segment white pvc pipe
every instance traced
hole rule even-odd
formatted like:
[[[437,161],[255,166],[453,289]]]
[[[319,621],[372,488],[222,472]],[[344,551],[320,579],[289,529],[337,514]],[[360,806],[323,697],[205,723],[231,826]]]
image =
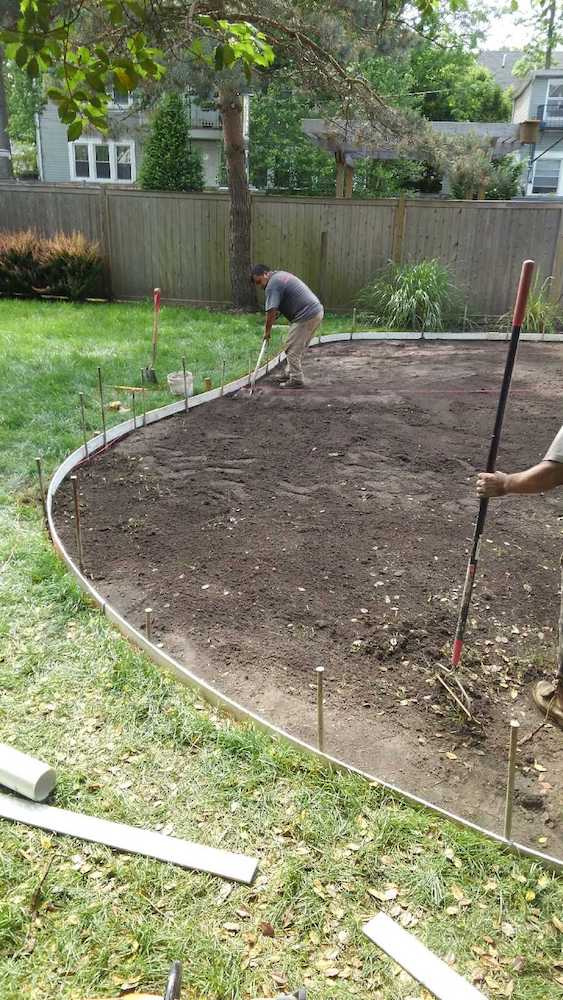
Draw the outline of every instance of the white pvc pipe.
[[[18,750],[5,744],[0,744],[0,784],[5,786],[37,802],[42,801],[48,796],[55,786],[56,778],[55,772],[49,765]]]

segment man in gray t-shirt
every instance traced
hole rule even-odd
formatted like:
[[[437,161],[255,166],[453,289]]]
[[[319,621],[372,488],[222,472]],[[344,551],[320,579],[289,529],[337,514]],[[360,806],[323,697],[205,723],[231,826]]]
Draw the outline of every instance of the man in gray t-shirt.
[[[289,272],[272,270],[267,265],[259,264],[252,268],[251,279],[255,285],[265,290],[265,306],[266,316],[264,334],[264,339],[270,340],[272,324],[280,313],[290,321],[290,328],[284,349],[287,356],[287,367],[276,379],[282,388],[301,388],[305,386],[302,367],[302,357],[307,346],[320,325],[324,314],[323,306],[317,297],[302,280]]]
[[[507,474],[502,472],[486,473],[479,473],[477,481],[477,493],[482,497],[496,497],[511,494],[534,494],[550,490],[563,484],[563,425],[549,448],[543,460],[538,464],[522,472]],[[561,608],[559,622],[559,634],[558,667],[555,682],[539,681],[533,689],[534,701],[551,719],[563,727],[563,555],[561,561]]]

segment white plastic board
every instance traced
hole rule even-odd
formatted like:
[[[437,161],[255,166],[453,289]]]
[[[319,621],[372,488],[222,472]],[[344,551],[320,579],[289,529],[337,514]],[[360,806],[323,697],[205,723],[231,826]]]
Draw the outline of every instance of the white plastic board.
[[[384,951],[398,964],[440,1000],[486,1000],[485,996],[428,949],[420,941],[385,914],[381,912],[364,926],[363,930],[367,937]]]
[[[89,841],[100,843],[128,853],[140,854],[186,868],[217,875],[233,881],[251,884],[257,869],[257,861],[247,856],[220,850],[159,833],[110,821],[92,816],[30,802],[8,795],[0,794],[0,816],[18,822]]]

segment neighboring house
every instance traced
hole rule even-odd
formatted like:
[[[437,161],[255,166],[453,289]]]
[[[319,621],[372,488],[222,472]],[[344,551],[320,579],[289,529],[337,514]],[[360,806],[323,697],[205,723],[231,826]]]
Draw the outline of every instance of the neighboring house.
[[[135,110],[131,96],[125,93],[115,95],[109,111],[110,129],[106,137],[93,128],[86,129],[80,139],[69,143],[66,136],[66,127],[59,119],[56,106],[50,101],[37,119],[37,154],[40,180],[47,182],[105,183],[135,185],[142,160],[143,146],[149,131],[150,113]],[[191,143],[202,155],[205,187],[212,188],[221,186],[223,138],[220,112],[213,110],[207,111],[191,99]],[[248,142],[249,100],[245,96],[243,107],[245,141]]]
[[[521,123],[535,120],[539,122],[539,133],[536,144],[520,148],[520,155],[528,164],[528,174],[526,184],[526,195],[531,196],[545,195],[552,196],[563,196],[563,68],[559,69],[536,70],[515,90],[513,100],[513,123]]]
[[[525,56],[522,50],[482,50],[477,57],[479,64],[489,70],[500,87],[504,90],[511,86],[515,90],[521,86],[522,78],[514,75],[513,70],[516,63]],[[563,67],[563,51],[553,51],[552,56],[553,65],[558,68]]]

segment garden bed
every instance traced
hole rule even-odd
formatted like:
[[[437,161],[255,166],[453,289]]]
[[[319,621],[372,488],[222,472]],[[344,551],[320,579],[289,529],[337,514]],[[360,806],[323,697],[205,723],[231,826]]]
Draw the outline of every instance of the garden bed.
[[[139,431],[80,471],[86,572],[114,605],[140,627],[147,604],[155,609],[155,638],[204,678],[297,736],[315,742],[315,666],[325,666],[326,751],[491,828],[501,831],[509,718],[519,719],[523,739],[542,721],[528,698],[530,681],[553,671],[558,605],[561,493],[491,503],[460,679],[471,696],[475,723],[469,723],[434,677],[438,663],[447,663],[476,510],[474,476],[486,459],[507,344],[337,344],[311,351],[306,363],[311,389],[287,393],[264,382],[253,399],[222,400]],[[558,427],[563,355],[560,345],[521,344],[499,460],[500,468],[520,469],[540,459]],[[545,726],[519,753],[514,838],[561,856],[563,847],[555,804],[563,768],[560,731]],[[66,545],[74,552],[71,498],[67,483],[57,497],[56,520]]]

